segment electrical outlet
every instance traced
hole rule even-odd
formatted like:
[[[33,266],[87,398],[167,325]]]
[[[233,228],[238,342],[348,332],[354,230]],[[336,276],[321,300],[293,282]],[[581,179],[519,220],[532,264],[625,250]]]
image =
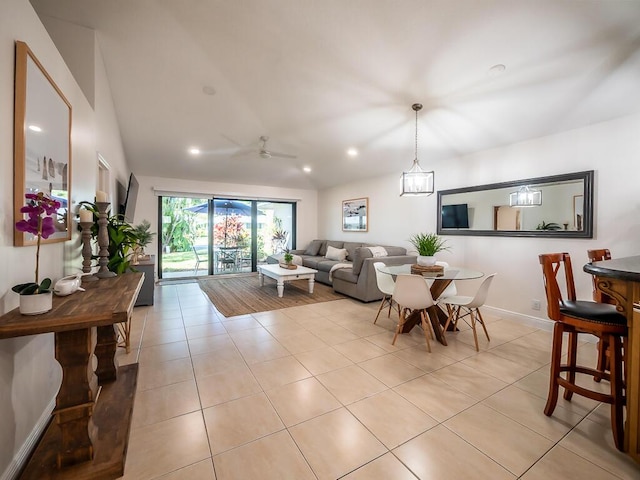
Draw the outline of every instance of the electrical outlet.
[[[531,302],[531,308],[534,310],[538,310],[538,312],[541,308],[541,304],[540,300],[534,299]]]

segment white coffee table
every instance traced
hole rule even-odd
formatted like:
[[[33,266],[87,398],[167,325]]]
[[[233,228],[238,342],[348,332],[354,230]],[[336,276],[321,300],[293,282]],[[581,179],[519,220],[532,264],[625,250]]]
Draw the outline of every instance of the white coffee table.
[[[268,264],[266,265],[260,265],[257,267],[261,286],[264,286],[264,277],[266,276],[277,281],[277,285],[278,297],[283,297],[284,289],[284,283],[290,281],[307,279],[309,292],[312,295],[314,287],[316,270],[302,266],[298,266],[297,268],[292,270],[280,267],[278,264]]]

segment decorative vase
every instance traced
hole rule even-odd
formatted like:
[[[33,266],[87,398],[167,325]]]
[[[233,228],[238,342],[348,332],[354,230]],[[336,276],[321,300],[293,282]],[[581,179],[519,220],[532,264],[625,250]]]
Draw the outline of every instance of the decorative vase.
[[[419,255],[417,259],[417,263],[420,265],[427,266],[431,266],[435,265],[436,261],[436,260],[435,256],[425,256]]]
[[[20,301],[19,310],[22,315],[35,315],[45,313],[52,309],[52,292],[46,292],[48,293],[43,293],[31,295],[20,295]]]

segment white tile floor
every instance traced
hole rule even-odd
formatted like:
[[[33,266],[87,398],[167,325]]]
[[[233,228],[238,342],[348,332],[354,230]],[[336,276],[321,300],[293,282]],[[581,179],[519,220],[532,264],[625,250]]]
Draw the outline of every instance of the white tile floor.
[[[372,326],[378,303],[366,304],[348,299],[224,319],[194,283],[157,287],[155,306],[136,308],[133,321],[133,350],[128,356],[119,351],[120,364],[139,361],[140,369],[125,475],[126,480],[331,479],[570,479],[639,479],[640,466],[614,449],[609,426],[608,406],[577,396],[570,403],[561,399],[551,419],[542,414],[547,392],[550,333],[498,318],[486,318],[492,341],[481,340],[481,353],[475,353],[471,331],[448,334],[448,347],[432,341],[433,353],[427,354],[421,329],[400,336],[395,346],[390,345],[396,320],[383,317]],[[587,343],[580,347],[581,359],[595,360],[595,347]]]

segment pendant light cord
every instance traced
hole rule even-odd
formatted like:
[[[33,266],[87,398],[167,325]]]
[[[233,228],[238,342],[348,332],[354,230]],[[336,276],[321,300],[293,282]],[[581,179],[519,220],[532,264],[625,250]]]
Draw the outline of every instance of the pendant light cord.
[[[415,112],[415,153],[414,164],[418,164],[417,150],[418,146],[418,112],[423,108],[422,104],[416,103],[412,105],[412,108]]]

